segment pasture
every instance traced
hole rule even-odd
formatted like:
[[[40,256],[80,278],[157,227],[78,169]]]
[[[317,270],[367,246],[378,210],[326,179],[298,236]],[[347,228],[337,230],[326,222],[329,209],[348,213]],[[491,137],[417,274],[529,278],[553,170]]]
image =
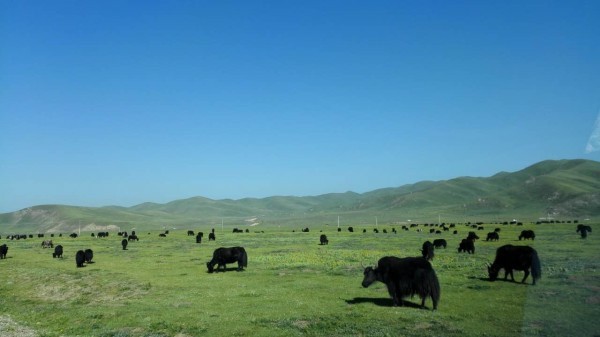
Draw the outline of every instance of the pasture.
[[[161,232],[137,230],[139,241],[130,241],[126,251],[121,248],[121,238],[111,231],[109,238],[94,238],[84,231],[80,238],[54,237],[53,242],[64,247],[63,259],[52,259],[52,249],[41,247],[42,238],[10,241],[3,232],[0,243],[9,246],[7,258],[0,261],[0,336],[98,336],[107,337],[178,336],[517,336],[597,336],[600,329],[600,244],[600,225],[584,241],[576,232],[575,224],[484,225],[475,244],[475,254],[457,253],[458,244],[472,228],[457,223],[458,233],[429,234],[428,227],[419,226],[424,232],[404,231],[396,225],[397,235],[391,232],[392,225],[380,225],[378,234],[373,232],[373,226],[355,226],[352,234],[343,225],[340,233],[335,226],[311,225],[308,233],[300,232],[306,226],[286,227],[252,227],[249,233],[232,233],[230,228],[216,228],[216,241],[208,241],[209,228],[205,226],[171,229],[167,237],[158,237]],[[404,307],[394,307],[384,284],[376,283],[368,288],[361,288],[364,266],[375,265],[382,256],[419,256],[423,241],[446,238],[449,247],[436,249],[432,263],[441,284],[441,299],[437,311],[431,311],[431,300],[426,301],[427,310],[419,309],[419,298],[405,298]],[[493,261],[496,248],[509,243],[533,246],[538,252],[542,265],[542,279],[533,287],[529,278],[526,285],[499,280],[489,283],[486,266]],[[228,265],[228,272],[208,274],[206,264],[217,247],[244,246],[248,254],[248,268],[241,272],[234,271],[236,264]],[[87,248],[94,250],[94,261],[82,268],[75,267],[75,252]],[[535,229],[535,241],[517,241],[522,229]],[[485,235],[496,227],[501,227],[500,241],[486,242]],[[186,230],[203,231],[205,235],[200,245]],[[320,234],[327,234],[329,245],[319,245]],[[515,280],[520,281],[524,273],[515,271]]]

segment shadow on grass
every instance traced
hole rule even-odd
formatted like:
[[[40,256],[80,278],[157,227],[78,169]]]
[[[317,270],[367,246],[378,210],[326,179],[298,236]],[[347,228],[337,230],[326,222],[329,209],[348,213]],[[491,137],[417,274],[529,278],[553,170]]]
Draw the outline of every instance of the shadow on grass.
[[[378,306],[387,307],[393,307],[393,302],[391,298],[374,298],[360,297],[356,297],[349,300],[345,300],[346,303],[352,305],[357,304],[370,303],[374,304]],[[402,306],[410,308],[422,309],[422,307],[418,304],[403,300],[402,301]]]
[[[474,279],[490,283],[497,282],[504,282],[517,284],[524,285],[528,285],[528,283],[522,283],[519,281],[513,281],[509,279],[499,278],[498,278],[494,281],[493,282],[490,278],[482,277],[478,277],[470,276],[469,279]]]
[[[238,269],[238,267],[227,267],[223,269],[214,269],[213,273],[220,273],[229,271],[239,271],[237,272],[245,271],[245,269],[239,270]],[[211,273],[209,272],[207,271],[207,273]]]

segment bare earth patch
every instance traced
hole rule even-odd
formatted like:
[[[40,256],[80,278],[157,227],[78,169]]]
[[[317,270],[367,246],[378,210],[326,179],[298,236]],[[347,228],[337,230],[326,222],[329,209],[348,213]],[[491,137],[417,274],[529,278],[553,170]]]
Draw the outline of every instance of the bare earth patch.
[[[66,275],[57,275],[52,278],[47,280],[44,284],[40,285],[33,296],[43,301],[53,302],[68,301],[85,301],[91,303],[101,303],[116,302],[131,298],[139,297],[148,293],[148,287],[144,285],[135,284],[124,280],[101,284],[94,281],[93,277],[86,277],[79,279],[70,278]]]
[[[7,337],[37,337],[37,333],[32,329],[28,327],[23,326],[13,320],[10,316],[2,315],[0,318],[0,336]]]

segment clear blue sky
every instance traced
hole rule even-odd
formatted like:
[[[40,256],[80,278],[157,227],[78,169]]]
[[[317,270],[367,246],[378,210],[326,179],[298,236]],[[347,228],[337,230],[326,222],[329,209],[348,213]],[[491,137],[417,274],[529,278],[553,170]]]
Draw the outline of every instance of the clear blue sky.
[[[85,206],[133,205],[148,201],[163,203],[196,195],[214,199],[295,195],[300,196],[349,191],[363,192],[427,180],[440,180],[463,176],[489,176],[501,171],[516,171],[544,159],[600,159],[599,147],[588,147],[600,110],[600,1],[299,1],[1,1],[0,11],[0,213],[40,204],[65,204]]]

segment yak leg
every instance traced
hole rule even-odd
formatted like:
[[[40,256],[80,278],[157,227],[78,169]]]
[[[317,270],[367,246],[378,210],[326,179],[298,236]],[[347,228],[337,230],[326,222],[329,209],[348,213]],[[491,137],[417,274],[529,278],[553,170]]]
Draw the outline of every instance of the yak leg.
[[[392,298],[393,302],[393,306],[402,306],[402,303],[401,298],[399,298],[397,294],[397,290],[395,284],[392,282],[391,282],[387,285],[389,294]]]
[[[508,275],[510,275],[511,279],[514,283],[515,280],[514,279],[513,270],[510,268],[505,268],[505,275],[504,280],[507,280]]]
[[[521,283],[525,283],[525,281],[529,275],[530,273],[528,269],[525,269],[524,272],[524,277],[521,282]],[[534,285],[535,283],[535,278],[534,280]]]

